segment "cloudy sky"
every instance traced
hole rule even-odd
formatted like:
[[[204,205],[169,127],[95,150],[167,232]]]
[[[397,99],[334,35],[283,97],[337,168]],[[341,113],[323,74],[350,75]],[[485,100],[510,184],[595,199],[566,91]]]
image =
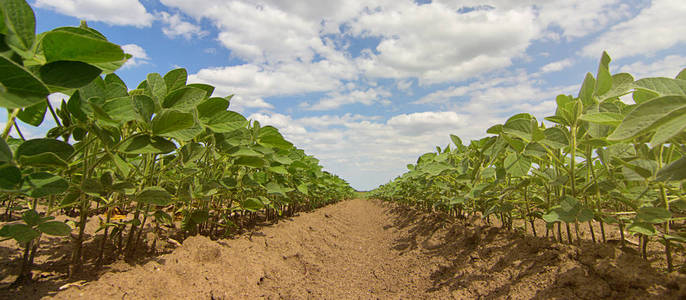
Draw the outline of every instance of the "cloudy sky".
[[[419,155],[449,144],[449,134],[456,134],[466,141],[484,136],[487,128],[516,113],[529,112],[540,118],[553,114],[555,95],[563,93],[576,95],[586,71],[595,72],[602,51],[606,49],[612,58],[611,72],[632,72],[636,77],[655,76],[674,77],[686,64],[686,1],[680,0],[583,0],[472,0],[462,1],[440,0],[323,1],[239,0],[28,0],[36,11],[39,31],[66,25],[77,25],[82,18],[135,57],[118,73],[132,89],[151,72],[165,73],[173,68],[184,67],[189,71],[191,81],[216,85],[215,97],[235,94],[230,108],[264,124],[275,125],[297,146],[318,157],[325,168],[339,175],[361,190],[371,189],[403,173],[408,163],[414,163]],[[40,135],[41,129],[28,129],[30,135]]]

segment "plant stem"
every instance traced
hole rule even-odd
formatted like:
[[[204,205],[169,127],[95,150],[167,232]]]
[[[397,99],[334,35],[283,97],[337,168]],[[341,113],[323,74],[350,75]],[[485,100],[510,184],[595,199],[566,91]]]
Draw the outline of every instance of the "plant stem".
[[[16,119],[20,111],[20,109],[16,108],[17,109],[9,110],[8,108],[8,117],[7,122],[1,136],[2,139],[7,140],[8,137],[11,130],[11,129],[15,123],[15,119]]]

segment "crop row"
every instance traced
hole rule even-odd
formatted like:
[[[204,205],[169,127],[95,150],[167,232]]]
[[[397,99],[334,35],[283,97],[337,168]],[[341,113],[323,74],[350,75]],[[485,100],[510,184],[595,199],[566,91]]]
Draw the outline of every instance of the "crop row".
[[[4,207],[4,220],[9,222],[0,228],[0,239],[15,239],[23,248],[22,267],[17,282],[29,280],[33,258],[43,235],[71,236],[73,240],[70,274],[76,274],[83,266],[84,231],[89,218],[100,218],[101,243],[97,263],[102,263],[105,246],[113,244],[124,257],[131,257],[141,245],[141,236],[146,224],[159,236],[161,226],[173,226],[178,219],[184,234],[203,234],[218,237],[228,234],[258,213],[272,219],[305,208],[313,208],[351,196],[353,191],[343,179],[322,170],[318,160],[293,146],[273,126],[262,126],[229,109],[231,97],[213,97],[214,87],[204,84],[188,84],[186,69],[174,69],[163,75],[152,73],[134,89],[130,89],[114,72],[130,58],[119,46],[108,41],[102,34],[82,23],[80,27],[61,27],[36,35],[34,10],[23,0],[3,0],[0,5],[0,106],[8,110],[8,119],[0,141],[0,201]],[[25,140],[16,119],[36,127],[41,125],[48,113],[56,124],[43,138]],[[54,108],[46,96],[56,92],[67,94],[68,100]],[[67,223],[54,219],[68,214]],[[18,139],[10,136],[12,129],[18,134]]]
[[[603,52],[596,76],[587,74],[577,96],[557,95],[555,114],[540,122],[532,114],[524,113],[513,115],[503,124],[492,126],[487,130],[488,136],[463,145],[458,136],[450,135],[454,145],[420,156],[415,164],[408,165],[408,172],[371,192],[374,197],[465,215],[477,214],[485,218],[498,217],[507,228],[512,228],[513,220],[524,220],[524,231],[530,224],[533,235],[537,235],[534,220],[544,220],[547,225],[546,235],[557,232],[557,239],[563,241],[563,226],[569,242],[579,242],[579,227],[586,223],[594,241],[606,241],[605,224],[616,224],[620,229],[623,244],[625,231],[640,238],[640,246],[645,258],[647,242],[654,240],[664,244],[668,270],[673,270],[672,251],[683,248],[686,238],[686,202],[684,184],[686,173],[686,68],[674,78],[645,78],[636,80],[628,73],[611,74],[609,70],[610,57]],[[593,226],[600,226],[601,236],[595,237]]]

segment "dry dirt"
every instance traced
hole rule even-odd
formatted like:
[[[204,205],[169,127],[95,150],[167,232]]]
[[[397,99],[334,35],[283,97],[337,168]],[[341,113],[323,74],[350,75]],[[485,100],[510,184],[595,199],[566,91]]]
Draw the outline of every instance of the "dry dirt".
[[[597,299],[686,299],[686,276],[677,273],[667,274],[657,271],[633,252],[619,249],[609,244],[585,243],[580,247],[556,243],[547,239],[487,226],[476,220],[470,222],[458,221],[444,215],[423,213],[412,209],[376,201],[358,199],[335,204],[259,230],[235,239],[213,241],[201,236],[188,238],[182,245],[171,253],[155,257],[143,264],[132,266],[117,262],[95,280],[57,292],[62,283],[49,285],[39,279],[37,288],[26,287],[19,291],[0,291],[0,298],[117,299],[253,299],[257,298],[278,299]]]

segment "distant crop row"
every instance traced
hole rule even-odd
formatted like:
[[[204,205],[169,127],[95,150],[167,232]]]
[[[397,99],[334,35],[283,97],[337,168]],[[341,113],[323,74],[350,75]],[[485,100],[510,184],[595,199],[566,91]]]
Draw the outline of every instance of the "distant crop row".
[[[686,68],[674,78],[645,78],[636,80],[628,73],[611,74],[609,70],[610,57],[603,52],[596,76],[588,73],[577,96],[558,95],[555,114],[540,122],[529,113],[513,115],[503,124],[493,126],[487,130],[488,136],[465,145],[457,136],[450,135],[454,145],[420,156],[415,165],[408,165],[408,172],[372,192],[375,197],[440,210],[455,212],[460,215],[477,213],[484,218],[498,217],[507,228],[512,228],[513,220],[523,219],[525,231],[530,224],[533,235],[537,235],[534,220],[543,220],[548,224],[546,235],[557,232],[557,239],[563,241],[563,228],[568,242],[579,241],[579,227],[588,225],[593,241],[606,240],[605,224],[617,224],[621,230],[623,244],[625,231],[640,237],[644,257],[647,243],[652,240],[664,244],[669,272],[673,269],[672,252],[683,247],[686,242],[686,203],[684,182],[686,172]],[[601,236],[597,238],[592,230],[596,226],[600,226]],[[634,104],[627,104],[619,98],[633,99]]]
[[[129,89],[114,72],[130,58],[120,47],[108,41],[102,34],[82,23],[80,27],[61,27],[36,35],[33,9],[23,0],[3,0],[0,5],[0,105],[8,110],[8,119],[0,140],[0,200],[3,204],[6,224],[0,228],[0,239],[14,239],[25,249],[19,282],[30,279],[32,261],[43,235],[73,236],[73,248],[70,273],[74,274],[82,268],[84,230],[89,218],[100,218],[101,243],[98,264],[102,262],[105,246],[114,244],[118,252],[129,258],[141,244],[141,235],[146,224],[151,224],[157,235],[162,225],[170,225],[180,219],[185,234],[200,233],[220,238],[242,224],[245,218],[260,212],[270,219],[293,212],[303,207],[313,208],[351,196],[353,191],[343,179],[322,170],[318,160],[296,148],[282,136],[276,128],[248,120],[239,113],[228,110],[231,97],[213,97],[214,87],[204,84],[188,84],[186,69],[175,69],[164,75],[152,73],[134,89]],[[25,140],[16,120],[35,126],[42,124],[47,113],[57,125],[43,138]],[[55,109],[46,98],[53,92],[65,93],[70,98]],[[66,213],[77,217],[67,222],[55,221],[55,216]],[[17,139],[10,136],[12,130],[18,134]],[[22,216],[15,221],[11,216]]]

